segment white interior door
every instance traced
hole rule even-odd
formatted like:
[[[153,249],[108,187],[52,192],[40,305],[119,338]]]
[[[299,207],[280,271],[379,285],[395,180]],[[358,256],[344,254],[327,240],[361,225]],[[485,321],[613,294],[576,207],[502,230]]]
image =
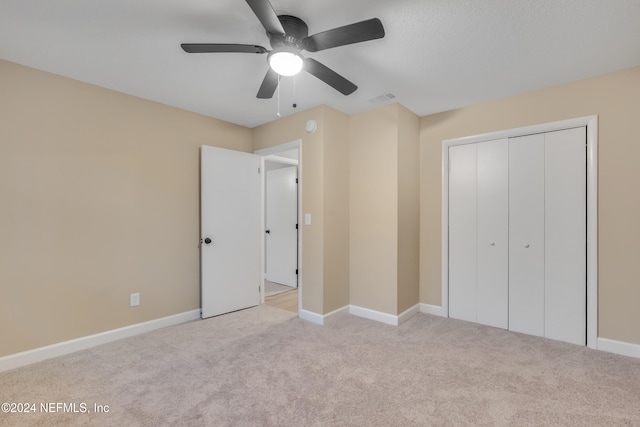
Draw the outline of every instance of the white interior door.
[[[449,147],[449,294],[449,313],[450,317],[473,322],[477,322],[477,306],[476,302],[477,288],[476,282],[477,276],[477,144],[469,144]]]
[[[586,128],[582,127],[553,132],[545,134],[545,178],[546,182],[545,201],[545,333],[546,337],[576,344],[585,345],[586,341],[586,160]]]
[[[207,146],[201,146],[201,283],[202,319],[257,305],[259,304],[260,266],[260,199],[259,156],[253,154]]]
[[[266,181],[266,277],[268,281],[292,287],[297,287],[297,225],[297,167],[293,166],[268,171]]]
[[[544,144],[545,138],[544,134],[536,134],[509,139],[509,330],[540,336],[544,336],[544,297],[545,288],[544,279],[545,243],[544,239],[545,201]]]
[[[508,329],[508,270],[508,139],[497,140],[477,143],[477,156],[478,160],[477,173],[477,252],[477,323]]]

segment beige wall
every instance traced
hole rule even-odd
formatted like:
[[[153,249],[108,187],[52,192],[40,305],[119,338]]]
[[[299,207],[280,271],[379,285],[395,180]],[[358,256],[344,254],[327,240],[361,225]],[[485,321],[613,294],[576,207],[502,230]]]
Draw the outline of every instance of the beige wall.
[[[349,116],[327,107],[324,110],[324,158],[325,166],[323,179],[324,183],[324,225],[325,229],[324,248],[325,267],[324,272],[324,314],[343,307],[349,304],[349,199],[350,193],[349,184],[349,152],[348,148]]]
[[[398,290],[397,313],[401,313],[417,304],[419,300],[419,244],[420,230],[419,205],[420,201],[419,182],[420,159],[419,146],[420,118],[399,104],[398,109],[398,255],[398,270],[397,274]]]
[[[349,145],[350,151],[350,300],[353,305],[389,314],[396,315],[418,303],[419,194],[418,187],[419,155],[419,118],[399,104],[392,104],[351,116]]]
[[[302,172],[301,176],[302,194],[302,212],[312,214],[312,224],[308,226],[302,225],[302,265],[301,272],[302,294],[302,309],[319,314],[324,314],[348,304],[349,300],[347,277],[349,255],[348,226],[348,187],[345,183],[348,172],[348,153],[346,147],[348,116],[323,105],[278,120],[253,129],[254,150],[270,147],[299,139],[302,139]],[[317,130],[313,133],[306,132],[305,127],[306,121],[314,119],[317,123]]]
[[[312,213],[313,225],[303,227],[303,309],[322,314],[350,304],[396,315],[416,303],[415,260],[419,253],[420,302],[441,305],[441,140],[595,114],[599,114],[599,336],[640,344],[640,288],[636,269],[640,228],[640,192],[635,188],[640,181],[640,143],[635,124],[640,114],[640,67],[418,119],[397,103],[350,117],[322,105],[252,130],[6,62],[0,60],[0,201],[0,357],[9,354],[199,308],[199,145],[206,144],[248,152],[302,138],[303,213]],[[416,220],[416,158],[419,158],[419,226]],[[129,308],[129,293],[141,292],[141,307]],[[308,119],[318,120],[318,130],[311,135],[303,128]],[[411,143],[417,136],[419,123],[419,157]],[[420,233],[419,252],[414,236]]]
[[[357,306],[395,315],[397,310],[397,233],[398,211],[397,207],[398,191],[397,181],[398,169],[397,124],[398,112],[397,103],[351,116],[349,144],[350,176],[350,304]]]
[[[0,60],[0,338],[0,356],[14,353],[199,308],[199,146],[205,144],[245,151],[251,150],[252,130]],[[131,292],[141,292],[141,306],[133,308],[128,306]]]
[[[312,213],[312,226],[303,226],[302,270],[303,308],[316,313],[325,314],[350,304],[394,315],[418,303],[419,192],[418,188],[420,119],[398,103],[349,117],[328,107],[319,107],[286,117],[254,129],[254,149],[265,148],[302,138],[302,213]],[[303,127],[309,118],[318,121],[318,132],[307,134]]]
[[[599,246],[599,336],[611,339],[640,344],[640,281],[637,269],[640,237],[640,166],[640,138],[637,124],[640,117],[640,66],[606,75],[425,117],[421,121],[421,234],[420,255],[421,275],[420,302],[437,305],[441,303],[441,142],[448,139],[596,114],[599,116],[599,204],[598,208]]]

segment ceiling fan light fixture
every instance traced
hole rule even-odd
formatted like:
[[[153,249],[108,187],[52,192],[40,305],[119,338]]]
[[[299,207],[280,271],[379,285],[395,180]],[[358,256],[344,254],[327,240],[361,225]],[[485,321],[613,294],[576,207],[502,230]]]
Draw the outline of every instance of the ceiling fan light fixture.
[[[268,60],[270,67],[277,73],[282,76],[292,76],[297,74],[303,69],[303,60],[301,56],[295,53],[287,51],[276,51],[269,54]]]

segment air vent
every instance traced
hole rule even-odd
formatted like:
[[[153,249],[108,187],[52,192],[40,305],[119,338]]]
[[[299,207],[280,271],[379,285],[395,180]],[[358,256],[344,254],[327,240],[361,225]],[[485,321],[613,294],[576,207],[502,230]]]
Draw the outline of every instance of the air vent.
[[[380,103],[395,99],[397,97],[391,93],[387,93],[387,94],[382,95],[369,99],[369,102],[374,103]]]

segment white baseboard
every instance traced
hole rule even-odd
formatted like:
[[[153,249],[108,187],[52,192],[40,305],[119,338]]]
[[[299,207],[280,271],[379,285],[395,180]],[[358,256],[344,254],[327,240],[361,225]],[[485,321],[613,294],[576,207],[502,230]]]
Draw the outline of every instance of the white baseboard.
[[[397,316],[398,318],[398,325],[402,324],[420,312],[420,306],[421,305],[417,304],[403,312]]]
[[[417,304],[399,315],[393,315],[353,305],[349,306],[349,313],[353,315],[381,322],[389,325],[398,326],[419,312],[419,305]]]
[[[338,314],[348,314],[349,312],[349,305],[345,305],[347,306],[342,307],[324,315],[325,320],[325,324],[327,323],[326,322],[336,318]]]
[[[373,310],[352,305],[348,305],[333,311],[324,315],[319,314],[305,310],[299,310],[299,317],[304,320],[320,325],[325,325],[330,320],[337,317],[338,314],[346,313],[391,325],[398,326],[415,315],[420,312],[420,308],[419,303],[398,315],[393,315]]]
[[[397,326],[398,324],[398,318],[397,316],[357,306],[351,305],[349,309],[349,313],[356,316],[365,318],[371,320],[373,320],[390,325]]]
[[[336,317],[336,315],[349,312],[349,306],[345,306],[343,307],[323,315],[317,314],[317,313],[305,310],[299,310],[299,317],[304,320],[320,325],[325,325],[327,321],[328,321]]]
[[[640,358],[640,345],[636,344],[618,341],[599,337],[597,340],[597,349],[603,351],[636,358]]]
[[[443,317],[447,317],[445,310],[441,306],[437,306],[428,304],[421,303],[420,306],[420,312],[438,316]]]
[[[199,309],[132,325],[100,333],[42,347],[31,350],[2,357],[0,357],[0,372],[1,372],[71,353],[137,335],[154,330],[183,323],[194,320],[200,319],[200,309]]]
[[[317,313],[302,309],[300,309],[298,314],[301,319],[304,320],[320,325],[324,325],[324,315],[318,314]]]

